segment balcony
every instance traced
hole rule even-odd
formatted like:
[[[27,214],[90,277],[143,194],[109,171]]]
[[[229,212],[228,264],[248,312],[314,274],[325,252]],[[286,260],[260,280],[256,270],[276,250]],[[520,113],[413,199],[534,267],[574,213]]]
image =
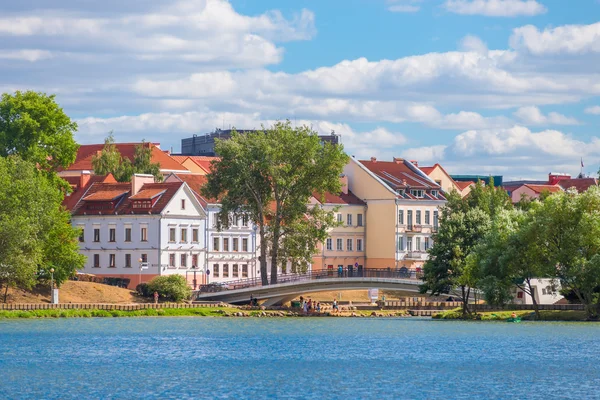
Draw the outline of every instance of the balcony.
[[[411,251],[407,253],[405,259],[414,260],[421,260],[426,259],[423,257],[427,255],[427,253],[426,252],[416,251]]]
[[[420,233],[423,231],[423,226],[421,225],[407,225],[406,230],[407,232]]]

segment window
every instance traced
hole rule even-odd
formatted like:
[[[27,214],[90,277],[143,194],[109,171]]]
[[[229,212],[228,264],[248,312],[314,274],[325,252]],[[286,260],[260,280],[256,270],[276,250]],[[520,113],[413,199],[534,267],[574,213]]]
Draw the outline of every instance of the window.
[[[362,225],[363,227],[363,215],[361,214],[357,214],[357,226],[361,227]]]
[[[142,242],[146,242],[147,240],[147,227],[142,227],[141,229],[141,233],[140,237]]]
[[[114,254],[109,254],[109,268],[115,268],[116,266],[116,255]]]
[[[141,254],[142,263],[147,263],[148,261],[147,254]]]
[[[181,199],[181,209],[184,210],[185,210],[186,203],[185,199]]]
[[[407,238],[407,250],[408,252],[412,252],[412,238],[408,237],[410,238]]]
[[[223,251],[229,251],[229,238],[223,238]]]
[[[430,238],[428,237],[427,236],[424,240],[424,250],[427,251],[428,251],[428,250],[430,246]]]
[[[100,242],[100,229],[98,228],[94,228],[94,242]]]
[[[433,222],[434,228],[436,231],[439,225],[438,211],[436,209],[433,214]]]
[[[404,239],[403,237],[399,237],[398,240],[398,250],[400,251],[404,251]]]
[[[414,197],[419,198],[423,198],[424,196],[424,191],[420,189],[411,189],[411,193]]]
[[[347,226],[352,226],[352,214],[347,214]]]
[[[219,264],[214,264],[213,267],[213,273],[214,277],[218,277],[220,276],[219,271]]]
[[[93,261],[93,267],[96,268],[100,268],[100,255],[98,254],[94,254]]]
[[[247,278],[248,276],[248,266],[247,264],[243,264],[242,267],[242,278]]]
[[[199,229],[197,228],[193,228],[192,231],[192,242],[196,243],[199,242]]]
[[[343,240],[340,238],[339,237],[336,241],[336,250],[341,251],[343,251]]]
[[[363,239],[357,239],[356,242],[356,250],[359,251],[363,251]]]
[[[175,255],[174,253],[170,253],[169,256],[169,266],[170,268],[174,268],[175,266]]]
[[[193,254],[192,257],[192,263],[191,267],[193,268],[197,268],[198,264],[198,256],[197,254]]]
[[[176,240],[176,229],[174,228],[169,228],[169,242],[175,242]]]
[[[338,223],[342,223],[343,221],[342,216],[343,215],[338,213],[337,216],[337,221]]]
[[[517,294],[517,298],[519,299],[523,299],[524,295],[523,297],[523,292],[519,291]]]
[[[404,225],[404,210],[399,210],[398,213],[398,224],[400,225]]]
[[[131,242],[131,235],[132,229],[130,228],[125,228],[125,242]]]
[[[238,252],[239,250],[239,239],[237,238],[233,238],[232,241],[232,249],[234,252]]]
[[[181,228],[181,238],[180,242],[183,243],[187,243],[187,233],[188,229],[186,228]]]
[[[244,252],[248,252],[248,240],[247,238],[243,238],[242,241],[242,251]]]
[[[432,189],[431,194],[433,197],[437,197],[438,196],[438,192],[437,190],[433,190]]]
[[[420,252],[421,250],[421,239],[420,237],[416,237],[416,244],[415,242],[416,247],[416,251]]]
[[[220,238],[216,237],[214,237],[213,240],[213,251],[219,251]]]
[[[125,254],[125,268],[131,268],[131,254]]]
[[[332,240],[331,238],[327,238],[326,243],[326,249],[328,250],[332,250]]]
[[[431,211],[427,210],[425,212],[425,225],[430,225],[430,212]]]
[[[229,276],[229,264],[224,264],[223,267],[223,278],[228,278]]]
[[[186,255],[185,253],[180,255],[180,268],[187,268],[187,253]]]
[[[347,239],[347,243],[346,250],[349,251],[353,251],[353,240],[351,239]]]
[[[248,225],[248,221],[249,223],[248,217],[247,215],[243,215],[242,220],[242,225],[245,227],[249,226]]]
[[[109,242],[115,242],[116,240],[116,229],[114,228],[110,228],[109,231]]]
[[[421,225],[421,210],[417,210],[416,213],[416,223],[417,225]]]
[[[85,238],[84,233],[85,231],[82,227],[79,237],[79,242],[84,242]]]
[[[233,264],[232,269],[232,277],[239,277],[238,264]]]
[[[413,212],[412,210],[408,210],[407,213],[407,224],[409,227],[413,225]]]

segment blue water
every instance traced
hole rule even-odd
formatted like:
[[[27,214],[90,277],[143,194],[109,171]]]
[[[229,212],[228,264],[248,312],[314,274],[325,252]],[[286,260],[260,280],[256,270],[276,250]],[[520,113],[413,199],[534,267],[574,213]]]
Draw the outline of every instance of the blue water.
[[[523,323],[519,324],[454,322],[417,319],[351,319],[339,318],[285,319],[163,318],[76,319],[0,321],[0,399],[109,399],[200,399],[204,398],[245,399],[280,398],[315,399],[500,399],[598,398],[600,394],[600,324]]]

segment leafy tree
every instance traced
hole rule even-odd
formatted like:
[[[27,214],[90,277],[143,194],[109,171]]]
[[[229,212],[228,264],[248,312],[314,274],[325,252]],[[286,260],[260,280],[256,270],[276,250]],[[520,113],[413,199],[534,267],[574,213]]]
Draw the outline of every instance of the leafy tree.
[[[220,199],[219,227],[230,226],[230,215],[240,216],[247,215],[258,227],[261,251],[260,267],[263,284],[268,284],[266,255],[271,257],[271,283],[277,283],[277,267],[291,262],[294,268],[305,268],[316,251],[316,242],[327,237],[327,233],[334,224],[332,214],[308,205],[309,199],[315,192],[322,196],[325,192],[339,193],[342,189],[338,178],[348,160],[341,146],[321,143],[317,135],[306,126],[295,128],[287,121],[277,123],[267,129],[241,134],[233,132],[231,139],[224,141],[217,140],[216,151],[221,157],[220,161],[213,163],[213,168],[203,189],[203,194],[208,197]]]
[[[176,302],[187,300],[191,297],[191,289],[182,275],[168,275],[166,276],[159,276],[154,278],[148,283],[147,292],[151,294],[158,291],[159,296]]]
[[[151,159],[152,153],[151,147],[143,140],[142,143],[136,146],[133,161],[126,158],[124,159],[116,146],[112,130],[105,140],[104,147],[100,153],[92,157],[92,163],[95,173],[99,175],[104,175],[111,173],[118,182],[128,182],[133,174],[139,173],[142,174],[150,174],[154,176],[156,181],[161,182],[163,179],[159,163],[152,163]]]
[[[495,186],[493,178],[490,178],[489,186],[484,185],[482,181],[479,180],[465,199],[465,206],[469,209],[476,208],[480,209],[492,218],[502,210],[509,210],[513,208],[511,199],[503,188],[499,186]]]
[[[450,194],[446,205],[442,210],[440,217],[440,227],[434,238],[434,246],[429,250],[430,258],[424,265],[423,274],[423,283],[420,288],[421,293],[430,293],[434,295],[449,293],[456,288],[460,288],[460,294],[463,305],[462,310],[464,316],[470,312],[468,305],[472,290],[479,278],[479,273],[474,266],[470,257],[471,253],[477,244],[489,230],[490,222],[490,217],[479,208],[468,209],[462,199],[456,194]]]
[[[13,94],[3,94],[0,101],[0,156],[18,155],[24,160],[33,162],[41,169],[45,171],[55,171],[60,167],[67,167],[75,161],[78,145],[72,136],[77,129],[77,124],[70,119],[55,101],[55,96],[31,91],[23,92],[18,91]]]
[[[41,279],[49,277],[49,269],[54,267],[56,283],[59,285],[84,265],[85,257],[79,254],[77,241],[78,233],[69,223],[70,215],[61,208],[62,193],[44,173],[40,171],[34,163],[21,160],[17,155],[8,157],[0,157],[0,261],[0,288],[4,288],[5,300],[8,287],[17,287],[29,289]]]

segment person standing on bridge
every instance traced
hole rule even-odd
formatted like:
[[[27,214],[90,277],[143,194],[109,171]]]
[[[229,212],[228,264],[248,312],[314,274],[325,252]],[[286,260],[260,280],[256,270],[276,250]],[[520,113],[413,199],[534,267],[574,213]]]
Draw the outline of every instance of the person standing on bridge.
[[[340,265],[338,267],[338,277],[343,277],[343,267],[344,266]]]
[[[333,304],[333,311],[337,313],[338,311],[339,313],[338,303],[337,305],[337,301],[334,297]]]

